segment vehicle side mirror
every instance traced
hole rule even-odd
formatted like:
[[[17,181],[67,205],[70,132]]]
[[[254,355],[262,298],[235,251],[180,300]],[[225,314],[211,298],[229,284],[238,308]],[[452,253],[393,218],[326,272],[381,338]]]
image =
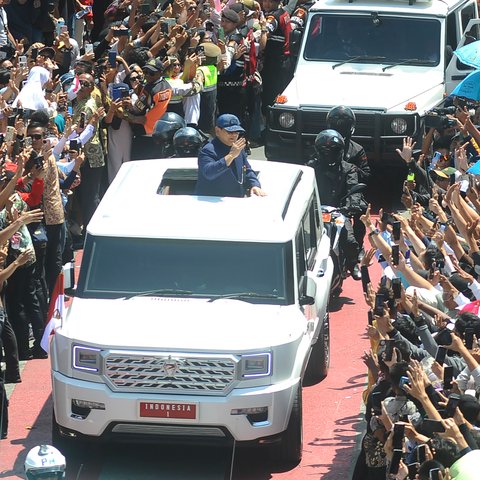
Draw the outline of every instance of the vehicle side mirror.
[[[315,281],[311,278],[305,275],[301,279],[300,284],[299,301],[300,305],[312,305],[315,303],[316,291],[317,286]]]
[[[291,32],[290,37],[290,52],[293,57],[297,57],[299,53],[301,43],[302,35],[302,30],[296,29]]]
[[[63,272],[64,290],[65,294],[70,296],[74,296],[75,292],[75,262],[73,261],[68,263],[63,266]]]

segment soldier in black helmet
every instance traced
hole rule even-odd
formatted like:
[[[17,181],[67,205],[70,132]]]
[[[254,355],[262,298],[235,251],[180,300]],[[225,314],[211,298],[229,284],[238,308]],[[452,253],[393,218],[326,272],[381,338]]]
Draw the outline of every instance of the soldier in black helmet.
[[[361,279],[358,263],[359,246],[355,238],[349,216],[363,211],[364,203],[361,193],[354,194],[345,198],[349,190],[359,183],[357,172],[354,166],[343,160],[345,144],[342,135],[335,130],[329,129],[319,133],[315,140],[315,158],[308,163],[315,171],[316,179],[321,197],[322,204],[342,208],[346,217],[344,232],[340,238],[342,251],[345,257],[347,269],[356,281]]]
[[[330,110],[327,116],[327,128],[338,131],[343,137],[345,142],[345,146],[343,160],[353,165],[357,173],[359,182],[367,184],[371,175],[371,171],[364,148],[351,138],[355,130],[356,118],[354,113],[349,107],[343,106],[337,106]],[[354,216],[354,224],[353,229],[355,237],[359,245],[361,251],[363,251],[363,241],[365,234],[365,226],[360,220],[360,215],[365,212],[361,212]]]
[[[177,157],[197,157],[200,149],[205,141],[199,131],[194,128],[190,127],[185,127],[176,131],[173,138],[173,142],[175,153]]]

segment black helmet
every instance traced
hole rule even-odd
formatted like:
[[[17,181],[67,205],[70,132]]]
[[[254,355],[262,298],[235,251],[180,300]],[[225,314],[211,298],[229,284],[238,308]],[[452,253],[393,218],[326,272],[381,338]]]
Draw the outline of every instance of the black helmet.
[[[171,145],[175,132],[181,128],[186,127],[185,120],[179,115],[175,113],[171,112],[167,112],[155,123],[152,135],[155,143],[165,146]]]
[[[342,135],[338,132],[331,129],[320,131],[315,140],[315,150],[317,154],[317,158],[322,167],[327,168],[333,168],[338,167],[343,159],[345,143]]]
[[[175,152],[178,157],[196,157],[200,148],[202,145],[203,141],[202,137],[198,131],[194,128],[190,127],[185,127],[180,129],[174,134],[173,141]]]
[[[354,112],[349,107],[343,106],[338,106],[331,109],[327,115],[326,120],[328,129],[332,129],[337,131],[346,139],[350,139],[354,132],[355,128],[356,118]]]

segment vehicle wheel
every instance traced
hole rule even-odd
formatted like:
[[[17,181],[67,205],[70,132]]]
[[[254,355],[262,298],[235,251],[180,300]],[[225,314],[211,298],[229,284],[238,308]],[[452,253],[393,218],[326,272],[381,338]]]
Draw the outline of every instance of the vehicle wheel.
[[[283,433],[280,442],[272,447],[272,458],[275,464],[280,467],[292,466],[297,464],[301,461],[303,450],[302,400],[302,387],[299,385],[294,401],[287,428]]]
[[[315,384],[327,376],[330,362],[330,346],[329,323],[329,314],[327,313],[324,319],[324,323],[322,332],[316,343],[313,345],[305,375],[305,380],[308,385]]]

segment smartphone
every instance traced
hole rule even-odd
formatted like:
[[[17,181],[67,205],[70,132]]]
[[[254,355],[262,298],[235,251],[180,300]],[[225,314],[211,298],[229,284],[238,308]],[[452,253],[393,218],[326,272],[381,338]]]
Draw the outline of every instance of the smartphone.
[[[27,56],[23,55],[18,57],[18,63],[21,65],[26,66],[27,64]]]
[[[89,43],[84,44],[85,54],[89,54],[94,52],[94,49],[93,44]]]
[[[66,25],[62,25],[60,28],[60,33],[63,33],[68,32],[68,26]]]
[[[389,475],[396,475],[398,472],[403,453],[403,451],[399,449],[394,449],[392,458],[389,469],[388,471]]]
[[[36,47],[31,49],[31,56],[32,60],[35,60],[37,58],[38,54],[38,47],[37,49]]]
[[[392,225],[393,229],[392,233],[394,241],[398,241],[400,240],[401,230],[401,222],[399,221],[394,221]]]
[[[79,152],[80,148],[80,145],[78,141],[79,140],[73,139],[69,141],[69,150],[73,150],[77,152]]]
[[[118,37],[123,36],[129,36],[129,32],[130,33],[129,29],[123,28],[121,28],[116,31],[116,34]]]
[[[439,160],[441,159],[442,155],[440,152],[436,151],[433,156],[431,162],[431,169],[434,169],[436,166]]]
[[[470,328],[466,328],[465,331],[464,335],[465,345],[468,350],[472,350],[473,349],[474,331],[474,330]]]
[[[460,192],[465,193],[467,193],[469,186],[469,181],[467,180],[462,180],[460,183]]]
[[[60,21],[59,19],[56,24],[56,36],[58,36],[60,35],[62,31],[62,27],[66,26],[65,25],[64,21]]]
[[[113,50],[110,50],[108,54],[108,61],[111,68],[115,68],[116,67],[116,63],[117,51]]]
[[[218,39],[219,40],[223,42],[225,41],[225,33],[223,27],[218,27],[217,33]]]
[[[401,376],[399,384],[400,388],[403,388],[404,385],[408,385],[410,381],[408,377],[409,376]]]
[[[435,358],[435,361],[441,365],[443,365],[445,360],[447,351],[446,347],[442,346],[438,346],[437,351]]]
[[[121,98],[127,98],[131,95],[130,94],[129,90],[123,89],[122,90],[121,88],[120,93]]]
[[[141,3],[140,6],[140,13],[143,15],[149,15],[151,12],[151,7],[150,3]]]
[[[367,317],[368,325],[373,325],[373,314],[372,310],[369,310],[367,313]]]
[[[392,288],[395,300],[396,299],[400,299],[401,297],[402,286],[401,279],[399,278],[393,278],[392,281]]]
[[[161,26],[160,24],[162,34],[164,35],[168,35],[169,31],[169,26],[167,22],[162,21]]]
[[[456,408],[457,408],[460,402],[460,396],[452,393],[448,398],[448,402],[445,409],[445,418],[451,418],[454,416]]]
[[[32,145],[32,138],[30,136],[26,136],[24,139],[24,147],[27,148],[31,147]]]
[[[176,18],[163,18],[162,21],[168,25],[170,27],[171,27],[175,26],[177,22]]]
[[[403,442],[405,434],[405,425],[400,423],[395,423],[394,425],[393,434],[392,445],[393,449],[398,449],[403,450]]]
[[[68,106],[67,108],[67,112],[71,117],[73,114],[73,110],[72,106]]]
[[[382,402],[382,393],[380,392],[372,392],[371,397],[372,408],[374,415],[381,415],[382,411],[381,400]]]
[[[429,480],[440,480],[440,468],[429,469]]]
[[[7,125],[11,127],[14,127],[16,119],[16,115],[12,115],[8,117],[7,121]]]
[[[5,142],[13,142],[15,138],[15,129],[14,127],[9,125],[8,127],[7,125],[6,132],[4,138]]]
[[[407,182],[413,182],[415,179],[415,173],[408,173],[407,176]]]
[[[86,115],[83,111],[80,115],[80,119],[78,125],[79,128],[85,128],[86,120]]]
[[[426,461],[426,444],[422,444],[417,446],[416,451],[417,462],[421,465],[422,464]]]
[[[433,420],[428,418],[424,418],[421,424],[421,431],[428,436],[432,436],[435,433],[441,433],[445,432],[445,429],[441,421],[437,420]]]
[[[379,294],[377,293],[375,298],[374,315],[379,316],[383,316],[384,314],[384,296],[383,294]]]
[[[368,267],[366,265],[362,265],[361,268],[361,272],[362,288],[364,293],[367,293],[368,289],[368,284],[369,284],[371,280],[370,279]]]
[[[393,356],[394,342],[394,340],[388,339],[390,340],[385,340],[385,355],[384,357],[386,361],[391,361]]]
[[[120,89],[114,87],[113,89],[112,87],[112,100],[119,100],[121,97],[121,93]]]
[[[418,462],[415,462],[407,465],[408,471],[408,478],[411,479],[415,479],[417,474],[418,474],[419,466],[420,466]]]
[[[453,378],[453,366],[444,366],[443,377],[443,390],[450,390],[453,386],[452,382]]]
[[[449,176],[449,181],[450,185],[451,185],[455,184],[456,180],[456,175],[454,173]]]
[[[399,263],[399,245],[394,245],[396,244],[392,245],[391,244],[392,256],[392,261],[393,265],[398,265]]]

